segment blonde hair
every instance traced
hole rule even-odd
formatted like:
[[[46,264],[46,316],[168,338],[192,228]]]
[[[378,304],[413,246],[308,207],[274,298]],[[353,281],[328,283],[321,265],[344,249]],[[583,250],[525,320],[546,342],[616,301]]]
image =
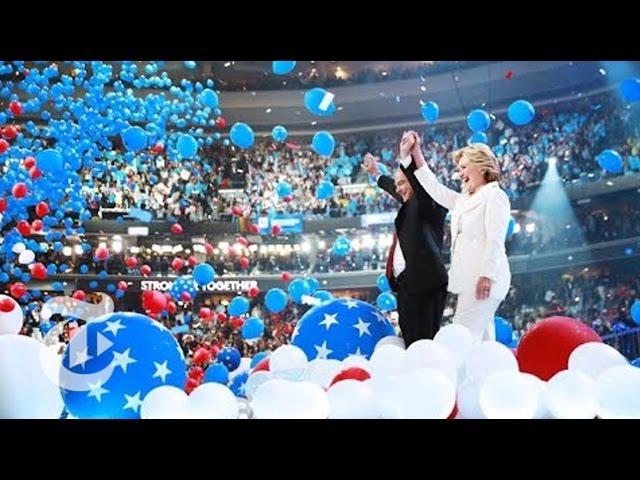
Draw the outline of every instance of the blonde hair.
[[[499,181],[500,169],[498,160],[492,150],[487,145],[480,143],[475,143],[452,152],[452,157],[454,162],[457,166],[464,155],[471,163],[472,163],[478,166],[483,174],[485,181],[488,182]]]

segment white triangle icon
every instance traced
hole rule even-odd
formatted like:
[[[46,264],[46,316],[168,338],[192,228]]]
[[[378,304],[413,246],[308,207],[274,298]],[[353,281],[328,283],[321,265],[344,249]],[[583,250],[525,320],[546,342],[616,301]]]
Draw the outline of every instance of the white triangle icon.
[[[110,348],[113,344],[113,342],[112,342],[100,333],[98,331],[97,336],[97,356],[99,356]]]

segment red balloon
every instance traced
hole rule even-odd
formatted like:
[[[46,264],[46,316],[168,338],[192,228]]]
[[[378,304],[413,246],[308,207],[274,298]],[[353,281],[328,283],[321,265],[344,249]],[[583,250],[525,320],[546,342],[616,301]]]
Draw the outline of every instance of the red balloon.
[[[109,256],[109,252],[107,248],[105,247],[98,247],[95,252],[95,256],[98,260],[103,261],[105,261]]]
[[[140,271],[141,275],[146,276],[147,276],[152,272],[151,268],[147,265],[143,265],[140,269]]]
[[[226,128],[227,124],[227,122],[225,118],[223,117],[217,117],[215,121],[215,125],[216,127],[221,129]]]
[[[259,230],[259,227],[257,225],[253,224],[251,224],[250,229],[251,233],[256,234],[258,234]]]
[[[186,382],[185,389],[185,393],[189,394],[196,388],[200,385],[200,383],[197,379],[189,377]]]
[[[200,346],[195,352],[192,359],[194,365],[199,365],[211,362],[212,356],[210,351]]]
[[[189,370],[188,375],[189,378],[193,378],[197,380],[201,380],[203,378],[204,374],[204,370],[199,366],[194,366]]]
[[[32,232],[31,225],[26,221],[22,220],[17,223],[17,228],[19,232],[22,236],[30,236]]]
[[[240,317],[232,317],[229,322],[233,328],[239,329],[242,328],[242,327],[244,323],[244,319]]]
[[[601,338],[594,330],[577,320],[567,317],[554,316],[545,319],[533,326],[522,338],[517,349],[517,357],[521,371],[535,375],[546,382],[557,373],[568,368],[568,360],[570,355],[576,347],[588,342],[602,342]]]
[[[85,301],[86,299],[86,293],[82,290],[77,290],[72,294],[72,298],[73,298],[80,301]]]
[[[1,300],[0,301],[0,311],[6,313],[13,311],[15,307],[17,304],[13,299],[9,298],[5,298]]]
[[[247,247],[249,244],[249,242],[247,238],[242,236],[237,238],[237,242],[245,247]]]
[[[128,283],[125,281],[119,281],[117,285],[118,290],[125,291],[128,289]]]
[[[9,108],[11,112],[14,116],[18,116],[21,115],[22,111],[22,106],[20,102],[16,101],[12,101],[9,105]]]
[[[204,245],[205,249],[207,255],[209,255],[213,254],[214,250],[214,246],[209,243],[205,243]]]
[[[48,204],[44,202],[41,202],[36,205],[35,209],[36,213],[39,217],[43,217],[47,215],[48,214],[50,210]]]
[[[248,296],[251,298],[253,298],[257,297],[260,293],[260,291],[258,287],[251,287],[248,292]]]
[[[250,260],[246,257],[241,257],[239,261],[240,266],[242,269],[246,269],[248,268],[250,264]]]
[[[212,358],[216,358],[218,354],[220,349],[218,346],[215,345],[211,347],[211,352]]]
[[[179,257],[175,257],[172,261],[171,265],[172,269],[178,272],[184,267],[185,263],[183,259]]]
[[[270,371],[269,357],[263,359],[259,362],[257,364],[254,368],[252,372],[263,371]]]
[[[2,198],[0,198],[0,213],[5,212],[7,207],[7,203],[6,199]]]
[[[201,307],[199,311],[199,318],[205,321],[211,321],[212,317],[212,313],[210,308],[205,307]]]
[[[286,335],[290,335],[293,331],[293,326],[289,323],[285,323],[283,329],[283,330]]]
[[[9,143],[5,140],[4,139],[0,139],[0,154],[4,153],[7,151],[9,147]]]
[[[158,314],[164,310],[167,305],[167,300],[165,296],[160,292],[154,291],[149,295],[143,295],[143,307],[148,310],[155,314]]]
[[[42,171],[40,170],[35,166],[34,166],[29,169],[29,175],[32,180],[34,180],[41,177],[42,175]]]
[[[510,70],[505,73],[504,78],[508,80],[512,78],[514,73],[514,72]]]
[[[223,323],[227,321],[227,316],[225,312],[222,312],[218,313],[216,318],[219,323]]]
[[[171,232],[177,235],[181,234],[183,231],[183,230],[182,226],[178,223],[174,223],[171,227]]]
[[[336,383],[343,380],[354,380],[363,381],[371,378],[370,374],[365,370],[361,368],[357,367],[351,367],[343,370],[335,376],[330,385],[334,385]]]
[[[27,170],[35,166],[36,162],[35,158],[31,156],[29,156],[24,159],[23,165]]]
[[[190,293],[185,291],[186,292],[182,292],[180,296],[181,300],[186,303],[190,302],[192,299],[192,297]]]
[[[451,420],[455,419],[455,418],[458,413],[458,409],[457,404],[458,403],[454,404],[454,407],[452,411],[447,418],[447,419],[451,419]]]
[[[13,297],[18,298],[20,298],[24,296],[27,291],[27,287],[22,283],[20,282],[16,282],[10,286],[10,293]]]
[[[130,268],[133,268],[137,266],[137,259],[134,257],[129,257],[125,260],[125,264]]]
[[[281,275],[281,280],[287,282],[291,280],[292,276],[289,272],[283,272]]]
[[[42,263],[38,262],[38,263],[31,264],[29,267],[30,271],[32,277],[38,280],[44,280],[48,277],[48,273],[46,268]]]
[[[196,266],[198,262],[196,258],[193,256],[189,256],[191,257],[188,257],[187,261],[190,267],[194,267]]]
[[[234,205],[231,210],[233,215],[237,216],[241,216],[242,214],[242,209],[240,206]]]
[[[284,196],[283,199],[284,202],[287,203],[291,202],[293,199],[294,198],[290,195],[286,195],[288,196]]]
[[[281,226],[279,225],[273,225],[271,231],[273,235],[279,235],[281,232]]]
[[[162,153],[164,150],[164,145],[161,143],[159,142],[155,144],[151,149],[153,153]]]
[[[2,136],[7,139],[11,140],[15,139],[18,133],[17,129],[13,125],[9,125],[2,129]],[[34,157],[29,157],[32,158]]]
[[[26,184],[25,184],[21,182],[15,184],[12,188],[12,193],[14,197],[20,199],[20,198],[24,198],[27,194],[27,188]],[[1,139],[0,142],[2,141]]]
[[[44,226],[42,220],[38,219],[36,219],[32,222],[31,227],[33,230],[34,231],[38,232],[42,230]]]
[[[177,309],[177,307],[175,303],[171,301],[169,301],[166,308],[167,312],[172,315],[176,313]]]

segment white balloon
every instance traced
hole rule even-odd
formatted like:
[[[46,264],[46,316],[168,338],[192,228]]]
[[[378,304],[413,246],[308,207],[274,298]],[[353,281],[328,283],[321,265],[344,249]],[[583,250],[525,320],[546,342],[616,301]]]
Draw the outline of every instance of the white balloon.
[[[13,310],[9,312],[4,312],[0,311],[0,335],[17,335],[20,331],[23,325],[23,311],[20,305],[10,297],[0,294],[0,301],[7,299],[13,302],[14,306]]]
[[[229,388],[224,385],[214,382],[212,383],[204,383],[192,391],[189,397],[189,402],[190,418],[197,419],[236,419],[238,416],[238,404],[234,395]]]
[[[372,377],[382,377],[406,373],[406,351],[394,345],[384,345],[373,352],[370,362],[370,373]]]
[[[406,352],[406,359],[408,371],[414,371],[426,368],[434,368],[442,372],[450,378],[455,386],[457,382],[457,372],[454,357],[446,346],[429,339],[423,339],[415,342],[410,345]]]
[[[466,369],[468,377],[480,383],[490,375],[496,372],[505,371],[518,372],[518,363],[513,353],[504,345],[495,341],[484,341],[475,347],[471,352],[466,362]]]
[[[349,368],[356,367],[369,371],[370,367],[370,363],[369,360],[362,356],[350,355],[342,361],[342,368],[345,369]]]
[[[614,366],[607,370],[599,376],[595,383],[595,392],[598,405],[597,415],[603,419],[640,419],[640,369],[631,365]]]
[[[533,419],[547,419],[551,418],[551,414],[546,404],[545,398],[546,400],[547,383],[536,376],[528,373],[521,372],[525,379],[527,379],[534,385],[537,390],[537,399],[538,407],[534,415]]]
[[[479,398],[480,386],[478,383],[471,380],[465,380],[458,388],[457,398],[458,416],[465,419],[486,419],[486,418],[479,404]]]
[[[479,404],[484,415],[489,419],[533,419],[539,408],[540,389],[533,381],[517,371],[507,371],[494,372],[484,380],[479,393]]]
[[[19,263],[24,265],[32,263],[35,259],[35,254],[33,251],[29,250],[24,250],[23,252],[19,254],[18,261]]]
[[[455,406],[456,396],[455,384],[442,372],[432,368],[427,368],[402,376],[399,386],[399,402],[397,408],[398,419],[446,419],[451,413]]]
[[[26,246],[24,243],[20,242],[18,242],[12,247],[12,251],[17,254],[20,254],[26,250]]]
[[[189,418],[189,399],[186,393],[181,389],[174,386],[165,385],[156,388],[152,390],[145,396],[141,405],[140,415],[142,419],[184,419]]]
[[[366,380],[362,383],[368,384],[373,391],[374,397],[375,408],[379,413],[380,417],[384,419],[398,419],[398,405],[400,401],[400,384],[402,380],[402,376],[394,375],[395,376],[377,377]]]
[[[474,338],[470,330],[466,326],[459,324],[449,324],[439,330],[433,340],[447,347],[450,352],[454,357],[456,366],[463,367],[468,356],[471,352],[474,346]]]
[[[403,349],[406,348],[404,340],[400,337],[394,335],[390,335],[382,338],[377,342],[374,348],[374,351],[380,347],[384,345],[392,345],[397,346]]]
[[[345,380],[337,383],[328,390],[327,394],[329,405],[329,419],[374,419],[379,417],[374,398],[374,393],[370,385],[361,381],[353,380]]]
[[[329,405],[326,393],[321,387],[309,382],[292,382],[280,379],[276,379],[268,381],[259,387],[255,393],[254,398],[251,404],[253,409],[255,418],[290,419],[327,419],[329,410]]]
[[[589,342],[580,345],[573,350],[569,358],[568,365],[568,369],[572,371],[578,371],[590,376],[593,380],[597,380],[598,376],[611,367],[628,364],[627,359],[619,352],[614,348],[602,342]]]
[[[282,345],[273,352],[269,357],[269,367],[271,372],[276,372],[280,370],[301,369],[305,368],[308,362],[307,356],[302,349],[293,345]]]
[[[21,419],[58,419],[63,411],[64,403],[58,385],[49,379],[55,376],[60,367],[60,357],[43,344],[29,337],[21,335],[0,335],[0,418]]]
[[[315,359],[308,363],[306,368],[302,376],[301,380],[313,383],[323,388],[328,388],[331,382],[335,377],[343,368],[342,364],[340,361],[333,359]]]
[[[249,376],[245,384],[245,394],[250,402],[253,398],[258,388],[264,383],[274,378],[270,372],[266,371],[257,371]]]
[[[552,377],[548,382],[545,397],[545,402],[552,416],[557,419],[592,419],[596,416],[597,408],[597,404],[595,396],[595,382],[587,375],[579,371],[563,370]]]

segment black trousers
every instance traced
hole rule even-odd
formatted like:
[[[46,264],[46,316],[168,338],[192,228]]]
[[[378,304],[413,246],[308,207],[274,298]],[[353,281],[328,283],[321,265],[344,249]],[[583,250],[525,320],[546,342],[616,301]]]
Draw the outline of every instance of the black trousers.
[[[399,323],[402,334],[406,347],[417,340],[424,339],[433,339],[440,327],[445,304],[447,291],[445,287],[432,292],[421,294],[408,294],[405,281],[401,273],[397,280],[397,291]]]

